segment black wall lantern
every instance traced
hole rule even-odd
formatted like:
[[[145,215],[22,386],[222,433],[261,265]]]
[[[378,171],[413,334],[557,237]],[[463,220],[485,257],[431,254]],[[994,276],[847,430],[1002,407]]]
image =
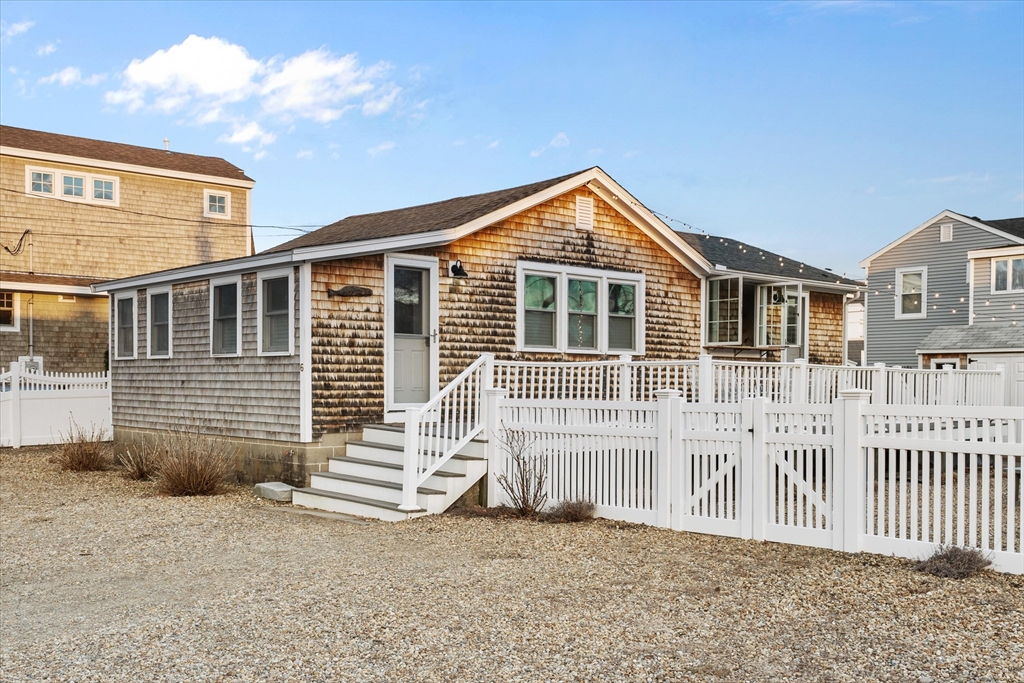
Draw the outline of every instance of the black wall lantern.
[[[468,273],[464,268],[460,260],[456,260],[455,263],[450,266],[450,273],[452,277],[457,278],[468,278]]]

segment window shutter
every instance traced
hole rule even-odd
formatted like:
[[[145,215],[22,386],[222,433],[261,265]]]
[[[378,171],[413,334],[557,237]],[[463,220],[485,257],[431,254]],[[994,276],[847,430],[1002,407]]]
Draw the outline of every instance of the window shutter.
[[[940,226],[940,242],[948,242],[952,241],[953,237],[953,224],[944,224]]]
[[[576,230],[593,231],[593,199],[588,197],[584,197],[576,196]]]

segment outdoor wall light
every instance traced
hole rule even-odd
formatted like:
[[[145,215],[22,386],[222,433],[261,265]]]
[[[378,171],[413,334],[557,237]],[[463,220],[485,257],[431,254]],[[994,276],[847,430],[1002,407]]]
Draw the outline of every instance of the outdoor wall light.
[[[468,277],[468,273],[464,268],[460,260],[456,260],[455,263],[450,266],[450,273],[452,277],[457,278],[464,278]]]

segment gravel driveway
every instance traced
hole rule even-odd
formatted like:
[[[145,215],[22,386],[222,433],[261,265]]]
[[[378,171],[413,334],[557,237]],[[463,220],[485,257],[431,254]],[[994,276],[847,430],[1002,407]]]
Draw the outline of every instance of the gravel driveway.
[[[905,560],[688,534],[604,521],[573,526],[440,515],[403,523],[355,523],[303,514],[287,506],[255,499],[247,488],[214,498],[185,499],[156,496],[151,484],[125,482],[116,473],[60,474],[39,448],[0,451],[0,677],[4,681],[693,681],[1024,681],[1024,577],[987,573],[959,582],[913,573]]]

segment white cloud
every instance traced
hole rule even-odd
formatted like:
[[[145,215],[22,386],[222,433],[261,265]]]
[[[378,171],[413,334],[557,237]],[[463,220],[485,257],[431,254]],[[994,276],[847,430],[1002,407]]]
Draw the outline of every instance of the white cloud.
[[[623,154],[623,158],[633,158],[637,156],[640,152],[637,150],[629,150]]]
[[[498,147],[500,143],[500,139],[496,139],[487,145],[488,150],[489,149],[494,149]]]
[[[6,43],[16,36],[27,32],[36,22],[28,20],[11,24],[4,22],[0,22],[0,41]]]
[[[231,144],[245,144],[253,142],[257,142],[262,146],[271,144],[276,140],[276,135],[270,132],[265,131],[257,122],[250,122],[244,125],[236,123],[233,126],[233,131],[230,135],[226,134],[222,135],[218,138],[219,141]]]
[[[254,154],[254,159],[257,160],[263,159],[267,154],[267,150],[260,150]]]
[[[602,148],[593,148],[588,150],[587,149],[587,154],[597,156],[595,155],[600,155],[604,153],[604,149]]]
[[[453,140],[453,146],[460,147],[460,146],[464,146],[466,143],[465,139],[460,139]]]
[[[564,132],[558,132],[547,145],[531,151],[530,156],[533,157],[537,157],[544,153],[549,148],[555,148],[566,147],[570,145],[570,140]]]
[[[983,175],[973,172],[966,173],[944,176],[919,179],[913,179],[907,180],[908,184],[916,185],[919,184],[930,185],[965,184],[973,184],[991,181],[991,173],[986,173]]]
[[[238,143],[258,140],[261,145],[271,144],[276,136],[265,129],[271,119],[287,123],[306,118],[324,124],[338,119],[351,109],[358,108],[366,116],[376,116],[391,110],[399,100],[403,88],[385,79],[392,68],[386,61],[364,67],[354,53],[338,56],[323,47],[290,57],[255,58],[242,46],[217,37],[190,35],[180,43],[157,51],[143,59],[134,59],[120,76],[120,86],[104,94],[107,104],[125,108],[130,114],[144,108],[166,113],[183,112],[198,124],[222,123],[231,124],[231,130],[220,138],[224,141]]]
[[[18,72],[17,68],[14,66],[8,66],[8,71],[12,74],[16,75]]]
[[[57,51],[57,45],[53,42],[49,42],[37,48],[36,52],[37,56],[47,56],[52,54]]]
[[[372,156],[377,156],[395,149],[395,142],[391,141],[386,141],[368,149],[366,152]]]
[[[304,149],[297,152],[296,157],[297,159],[312,158],[314,154],[313,150]]]
[[[98,84],[106,79],[106,74],[94,74],[86,78],[82,77],[81,70],[76,67],[69,66],[48,76],[40,78],[38,84],[58,84],[62,86],[82,85],[93,86]]]
[[[1020,192],[1022,193],[1018,193],[1014,198],[1014,201],[1018,201],[1019,202],[1024,201],[1024,192]]]

